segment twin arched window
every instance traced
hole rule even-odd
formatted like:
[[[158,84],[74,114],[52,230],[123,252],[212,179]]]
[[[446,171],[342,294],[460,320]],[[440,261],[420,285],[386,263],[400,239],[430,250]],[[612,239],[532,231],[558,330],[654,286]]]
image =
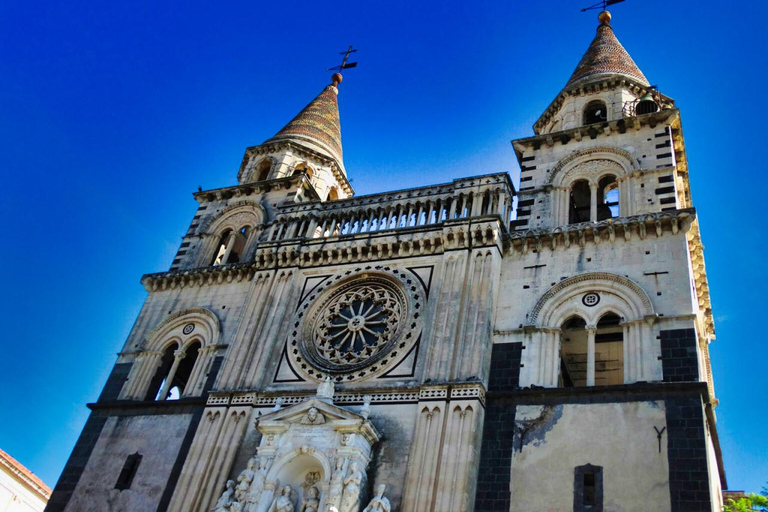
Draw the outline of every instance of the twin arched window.
[[[179,343],[171,343],[164,351],[159,365],[151,382],[145,400],[177,400],[183,396],[187,390],[202,344],[196,340],[180,349]]]
[[[225,230],[219,237],[219,241],[211,263],[212,266],[217,266],[240,262],[244,254],[251,228],[248,226],[244,226],[237,230],[231,229]]]
[[[596,222],[620,216],[619,203],[619,187],[616,177],[612,175],[602,176],[595,184],[584,179],[576,181],[571,185],[569,203],[569,223]]]
[[[576,387],[624,384],[623,328],[620,317],[612,312],[607,312],[599,320],[596,326],[587,326],[586,321],[579,316],[572,316],[564,322],[561,328],[560,351],[560,371],[558,382],[558,387]]]
[[[143,348],[135,353],[129,376],[120,394],[120,399],[145,400],[175,400],[186,397],[200,396],[205,390],[209,371],[216,354],[218,339],[220,335],[220,324],[214,313],[206,309],[196,308],[176,312],[169,316],[149,333]]]

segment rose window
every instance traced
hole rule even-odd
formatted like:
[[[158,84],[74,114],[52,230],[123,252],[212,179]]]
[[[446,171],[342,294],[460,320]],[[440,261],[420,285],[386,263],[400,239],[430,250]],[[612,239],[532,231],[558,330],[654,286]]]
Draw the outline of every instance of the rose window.
[[[297,309],[293,330],[289,336],[286,355],[291,361],[292,369],[310,378],[322,380],[329,376],[338,382],[359,380],[382,374],[405,358],[419,340],[422,326],[423,300],[424,292],[420,285],[420,278],[412,273],[382,265],[354,269],[329,278],[307,292]]]
[[[377,284],[363,284],[342,290],[331,298],[320,313],[314,323],[313,336],[313,344],[318,356],[323,360],[334,365],[345,366],[363,363],[373,358],[383,350],[393,338],[402,317],[402,297],[388,286]]]

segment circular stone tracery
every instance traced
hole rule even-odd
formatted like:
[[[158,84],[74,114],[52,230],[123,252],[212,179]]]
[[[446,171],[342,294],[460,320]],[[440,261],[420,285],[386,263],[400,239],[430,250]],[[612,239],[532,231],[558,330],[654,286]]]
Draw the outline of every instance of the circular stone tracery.
[[[336,276],[317,288],[300,306],[289,346],[291,358],[297,364],[296,368],[313,378],[322,379],[328,374],[338,381],[349,381],[380,374],[408,353],[417,340],[421,325],[422,292],[415,276],[389,267],[375,266]]]
[[[321,365],[331,370],[338,369],[348,370],[352,367],[368,363],[387,348],[388,344],[399,330],[403,319],[404,295],[391,284],[381,280],[356,282],[344,286],[331,296],[323,305],[312,323],[310,354],[313,350],[320,360]]]

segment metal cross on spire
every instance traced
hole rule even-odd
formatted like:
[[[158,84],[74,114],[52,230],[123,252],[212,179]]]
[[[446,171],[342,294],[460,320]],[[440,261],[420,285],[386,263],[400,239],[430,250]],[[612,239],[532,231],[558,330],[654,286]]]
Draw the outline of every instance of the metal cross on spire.
[[[329,68],[326,70],[332,70],[341,72],[345,69],[353,68],[357,66],[357,62],[348,63],[348,61],[350,54],[358,51],[357,49],[353,49],[353,46],[350,45],[348,49],[344,52],[339,52],[339,55],[344,55],[341,65]]]
[[[613,5],[624,1],[626,0],[601,0],[601,1],[591,6],[581,9],[581,12],[598,9],[606,10],[607,6]]]

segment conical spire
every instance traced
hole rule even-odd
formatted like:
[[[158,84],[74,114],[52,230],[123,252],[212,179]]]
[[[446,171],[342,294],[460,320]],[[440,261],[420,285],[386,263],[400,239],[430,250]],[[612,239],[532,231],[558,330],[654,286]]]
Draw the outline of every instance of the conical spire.
[[[333,84],[329,85],[295,117],[273,137],[263,143],[264,145],[281,141],[291,141],[323,154],[336,160],[337,164],[343,169],[342,151],[339,114],[337,96],[339,91],[337,87],[341,80],[341,75],[337,73],[333,77]]]
[[[602,11],[599,16],[600,24],[597,29],[597,33],[595,37],[567,83],[566,88],[583,79],[597,75],[609,75],[613,74],[624,75],[647,86],[649,82],[616,37],[610,24],[611,16],[608,11]]]

